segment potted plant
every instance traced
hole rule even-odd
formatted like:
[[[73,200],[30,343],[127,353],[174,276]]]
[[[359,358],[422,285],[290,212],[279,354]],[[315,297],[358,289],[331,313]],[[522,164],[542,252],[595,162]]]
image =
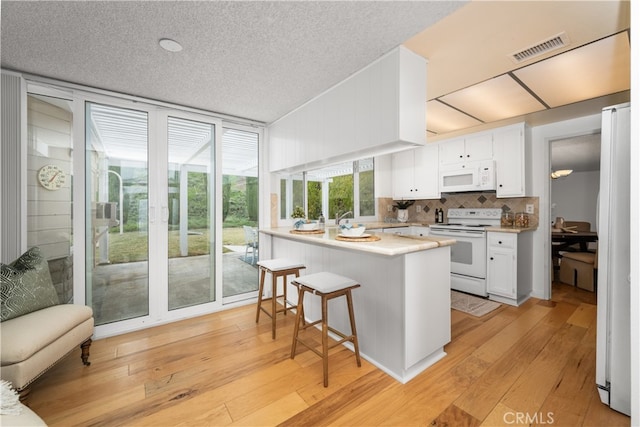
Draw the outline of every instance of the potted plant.
[[[291,218],[293,219],[295,229],[296,228],[298,228],[300,224],[304,223],[306,220],[305,212],[301,206],[295,206],[291,214]]]
[[[402,200],[400,201],[395,201],[393,206],[394,210],[397,210],[397,220],[402,223],[407,222],[409,217],[408,212],[408,208],[416,202],[413,200]]]

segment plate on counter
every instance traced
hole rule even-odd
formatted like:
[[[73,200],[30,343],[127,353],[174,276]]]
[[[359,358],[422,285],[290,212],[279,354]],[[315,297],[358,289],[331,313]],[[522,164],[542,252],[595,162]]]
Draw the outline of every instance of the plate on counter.
[[[340,233],[339,235],[340,237],[349,238],[364,238],[371,237],[371,234],[364,233],[360,235],[347,235]]]

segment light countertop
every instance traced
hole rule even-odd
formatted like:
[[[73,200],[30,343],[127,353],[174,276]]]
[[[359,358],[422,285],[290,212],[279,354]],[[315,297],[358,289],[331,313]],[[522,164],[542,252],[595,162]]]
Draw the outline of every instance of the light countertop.
[[[534,227],[521,228],[507,227],[487,227],[486,230],[488,232],[494,232],[515,233],[520,233],[525,232],[534,231],[538,228],[534,226]]]
[[[313,244],[323,245],[383,255],[394,256],[433,249],[444,246],[449,246],[454,244],[455,240],[450,238],[431,236],[419,237],[421,236],[401,236],[394,234],[378,232],[369,232],[365,231],[365,233],[380,237],[380,240],[370,242],[337,240],[336,237],[339,233],[338,227],[328,227],[323,234],[299,233],[291,233],[291,227],[280,227],[278,228],[267,228],[258,230],[262,233],[284,238],[306,242]],[[371,224],[367,224],[367,228],[374,228]]]

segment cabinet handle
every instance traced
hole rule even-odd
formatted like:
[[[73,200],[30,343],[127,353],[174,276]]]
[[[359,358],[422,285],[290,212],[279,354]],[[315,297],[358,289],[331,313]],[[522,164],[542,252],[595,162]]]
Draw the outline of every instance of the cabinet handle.
[[[459,158],[463,158],[463,155],[460,155]]]
[[[504,186],[501,184],[499,184],[499,187],[501,188]]]
[[[492,257],[490,257],[490,260],[494,260],[494,258]]]
[[[502,241],[498,241],[499,244],[502,244]]]
[[[468,158],[471,156],[469,155],[465,156]]]

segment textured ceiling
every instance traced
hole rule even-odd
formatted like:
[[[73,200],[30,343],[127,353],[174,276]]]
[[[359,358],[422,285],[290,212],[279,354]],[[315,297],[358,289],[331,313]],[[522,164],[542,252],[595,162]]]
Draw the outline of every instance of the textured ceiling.
[[[0,4],[2,15],[2,67],[85,85],[265,122],[272,122],[347,77],[464,4],[460,1],[412,2],[379,2],[357,1],[319,2],[312,1],[252,2],[133,1],[117,2],[88,1],[70,2],[43,1],[15,2],[3,0]],[[171,38],[181,43],[185,49],[178,53],[165,52],[158,44],[160,38]]]
[[[571,43],[564,50],[573,49],[630,27],[629,1],[392,1],[276,1],[204,1],[71,1],[2,1],[1,6],[1,64],[4,68],[268,123],[273,121],[299,106],[402,43],[428,59],[426,100],[444,95],[521,67],[507,59],[508,55],[564,31]],[[605,106],[628,100],[628,93],[618,93],[517,118],[536,125],[597,113]],[[159,48],[158,40],[166,37],[179,41],[185,49],[178,53],[171,53]]]

